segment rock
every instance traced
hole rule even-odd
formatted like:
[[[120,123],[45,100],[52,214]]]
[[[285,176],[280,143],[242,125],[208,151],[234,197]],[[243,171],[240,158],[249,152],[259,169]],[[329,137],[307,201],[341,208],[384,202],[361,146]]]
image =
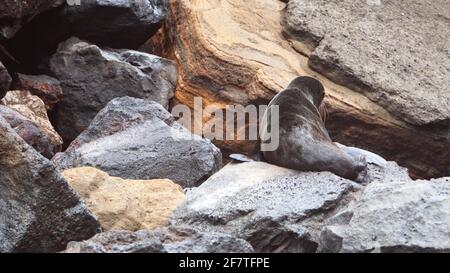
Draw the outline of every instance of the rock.
[[[280,1],[263,0],[259,1],[241,1],[237,0],[217,1],[198,1],[180,0],[170,2],[167,29],[174,52],[179,64],[179,79],[176,94],[176,102],[186,104],[193,109],[194,96],[204,97],[204,107],[212,105],[225,109],[227,105],[240,104],[267,104],[276,93],[284,89],[291,80],[298,76],[312,76],[320,80],[325,86],[327,94],[325,100],[330,115],[326,125],[333,140],[351,146],[362,148],[376,153],[387,159],[409,168],[416,177],[437,177],[450,175],[450,127],[443,124],[420,126],[412,125],[387,111],[389,107],[384,108],[368,98],[358,90],[352,90],[331,81],[308,67],[309,57],[305,54],[299,52],[299,46],[283,38],[282,14],[286,5]],[[252,151],[255,143],[250,141],[215,141],[214,143],[225,150],[241,153]],[[431,101],[439,93],[434,93],[430,98],[425,95],[414,103],[419,104],[423,101]],[[434,108],[429,108],[432,115],[441,116],[446,110],[442,107],[434,113]],[[447,101],[448,89],[442,88],[442,106]],[[444,69],[436,74],[438,79],[449,70]],[[209,120],[212,116],[204,115],[204,121]],[[366,67],[366,62],[361,60],[361,67]],[[439,61],[436,66],[446,63]],[[309,16],[318,16],[315,12]],[[444,43],[444,38],[439,44]]]
[[[17,135],[4,119],[0,116],[0,252],[51,252],[64,250],[68,241],[80,241],[91,237],[100,231],[100,225],[76,194],[62,177],[51,162],[43,157]]]
[[[117,230],[123,230],[136,231],[144,229],[152,229],[166,226],[168,219],[176,207],[184,200],[185,196],[181,187],[169,180],[125,180],[115,177],[111,177],[107,174],[94,168],[86,167],[65,170],[62,174],[68,182],[80,195],[86,203],[87,207],[97,216],[102,226],[102,231]]]
[[[448,91],[450,87],[450,53],[448,46],[450,31],[450,2],[446,0],[385,1],[370,5],[367,1],[313,0],[291,0],[286,10],[284,23],[287,31],[293,38],[305,43],[313,50],[309,63],[311,67],[337,82],[362,93],[397,117],[411,124],[423,125],[443,122],[450,125],[450,95]]]
[[[206,232],[217,232],[226,233],[245,240],[252,244],[256,252],[315,252],[318,246],[320,232],[323,224],[334,212],[354,199],[361,186],[330,173],[304,173],[279,167],[262,162],[249,162],[251,163],[230,164],[214,175],[196,189],[187,192],[187,200],[175,211],[171,221],[172,226],[187,225]]]
[[[0,116],[4,118],[6,121],[25,142],[31,146],[42,155],[47,158],[52,158],[55,153],[56,147],[54,147],[51,141],[46,133],[36,123],[25,117],[16,111],[12,109],[2,105],[0,105]]]
[[[160,105],[152,101],[128,97],[113,99],[94,119],[91,124],[69,147],[64,153],[58,154],[52,159],[62,169],[66,169],[83,166],[91,166],[102,170],[113,176],[129,179],[169,179],[185,187],[197,186],[218,170],[221,166],[221,152],[208,140],[192,134],[186,129],[174,121],[174,117]]]
[[[409,252],[450,252],[449,234],[450,224],[450,178],[444,178],[428,181],[413,181],[406,179],[396,179],[386,182],[376,180],[367,186],[359,200],[330,220],[330,224],[325,227],[321,234],[320,241],[320,252],[396,252],[400,253]]]
[[[4,65],[0,62],[0,99],[3,98],[6,93],[9,89],[12,79]]]
[[[72,37],[77,37],[103,47],[137,49],[153,36],[161,26],[167,14],[167,0],[117,0],[113,1],[107,0],[81,0],[80,5],[66,5],[34,20],[33,22],[22,29],[8,44],[8,49],[19,58],[20,63],[37,64],[56,51],[58,44]],[[27,46],[33,43],[33,47]]]
[[[18,78],[17,83],[12,87],[16,90],[23,90],[28,91],[32,94],[38,96],[45,104],[47,110],[52,110],[62,97],[63,93],[60,83],[57,79],[46,75],[28,75],[17,73]]]
[[[12,38],[21,27],[21,26],[29,21],[34,17],[39,14],[45,11],[58,6],[65,2],[64,0],[19,0],[21,1],[13,0],[3,0],[0,9],[0,39],[8,39]]]
[[[54,129],[52,125],[49,120],[44,102],[38,97],[33,95],[27,91],[11,91],[3,98],[2,103],[5,105],[21,114],[21,115],[35,123],[47,136],[50,141],[51,149],[45,156],[51,158],[55,153],[60,152],[63,144],[62,139],[59,135]]]
[[[252,253],[253,249],[249,243],[243,240],[225,234],[215,233],[206,233],[198,232],[188,228],[165,228],[152,231],[144,230],[136,232],[122,231],[112,231],[99,234],[89,240],[82,242],[70,242],[65,253]]]
[[[64,94],[56,112],[56,128],[61,134],[65,142],[69,143],[85,130],[97,113],[111,100],[117,97],[128,96],[151,99],[167,107],[175,89],[177,77],[175,62],[148,54],[130,50],[103,50],[94,45],[73,38],[61,44],[57,52],[50,61],[50,67],[52,72],[61,82]]]

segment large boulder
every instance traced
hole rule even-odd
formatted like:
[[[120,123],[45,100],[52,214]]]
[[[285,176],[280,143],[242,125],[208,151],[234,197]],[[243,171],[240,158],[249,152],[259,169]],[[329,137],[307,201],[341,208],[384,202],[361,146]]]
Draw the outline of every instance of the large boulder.
[[[185,187],[197,186],[218,170],[222,164],[221,151],[208,140],[192,134],[187,129],[175,122],[174,117],[156,102],[147,100],[128,97],[113,99],[94,119],[91,124],[68,148],[65,153],[57,154],[54,158],[55,163],[62,169],[66,169],[83,166],[91,166],[102,170],[113,176],[129,179],[169,179]]]
[[[262,162],[253,162],[238,164],[230,164],[214,175],[199,187],[187,192],[187,200],[175,211],[171,221],[172,226],[188,225],[202,231],[227,233],[245,240],[251,243],[256,252],[316,252],[318,245],[320,232],[324,222],[338,209],[354,199],[361,187],[353,182],[339,177],[330,173],[304,173],[279,167]]]
[[[50,142],[49,145],[50,150],[45,150],[44,156],[51,158],[55,153],[60,152],[62,147],[63,141],[61,137],[55,130],[49,120],[44,102],[38,97],[33,95],[27,91],[9,91],[1,101],[1,103],[16,111],[29,120],[33,122],[38,125],[42,132],[44,132]]]
[[[112,231],[99,234],[92,238],[83,242],[70,242],[65,253],[252,253],[253,249],[249,243],[241,239],[236,238],[229,235],[217,233],[205,233],[182,227],[175,228],[171,227],[151,231],[145,230],[136,232],[122,231]]]
[[[8,39],[12,38],[21,27],[37,15],[45,11],[58,6],[65,2],[64,0],[19,0],[21,1],[13,0],[2,0],[2,4],[0,6],[0,40],[4,39]]]
[[[71,0],[61,7],[35,19],[21,30],[8,44],[8,50],[19,58],[20,63],[28,63],[37,64],[46,57],[54,53],[58,44],[72,37],[77,37],[103,47],[136,49],[151,37],[161,26],[167,14],[167,0],[78,0],[80,4],[76,5],[77,0]],[[34,47],[28,47],[31,43]]]
[[[136,231],[144,229],[152,229],[166,226],[173,211],[185,198],[182,188],[178,185],[169,180],[126,180],[116,177],[111,177],[106,173],[91,167],[83,167],[66,170],[62,174],[75,191],[77,191],[86,203],[87,207],[97,216],[102,226],[102,231],[117,230],[123,230]]]
[[[62,96],[63,92],[59,81],[52,77],[45,75],[27,75],[18,73],[16,83],[11,87],[15,90],[21,90],[28,91],[32,94],[38,96],[45,104],[47,110],[52,110],[55,106],[60,100]]]
[[[105,50],[76,38],[71,38],[60,45],[58,51],[50,60],[50,69],[54,76],[60,80],[64,94],[56,110],[56,127],[62,136],[65,142],[69,143],[77,137],[80,133],[86,129],[93,118],[110,100],[117,97],[128,96],[151,99],[167,107],[169,99],[173,97],[177,79],[176,64],[172,61],[148,54],[130,50]]]
[[[25,142],[31,146],[42,155],[47,158],[52,158],[55,153],[56,148],[52,143],[48,136],[38,124],[20,114],[20,113],[6,106],[0,105],[0,116],[4,118],[8,123]]]
[[[320,252],[395,252],[399,253],[410,252],[450,252],[450,177],[427,181],[413,181],[409,179],[388,181],[376,181],[367,186],[358,202],[336,215],[324,229],[321,234],[320,243]]]
[[[450,33],[450,2],[446,0],[376,1],[355,0],[293,0],[288,3],[284,19],[286,30],[292,37],[304,43],[313,50],[309,63],[312,68],[327,76],[337,83],[342,84],[362,93],[397,117],[411,124],[420,125],[439,123],[450,124],[450,80],[450,53],[448,48]]]
[[[69,186],[51,162],[43,157],[14,132],[4,119],[0,116],[0,252],[51,252],[64,250],[69,241],[88,239],[100,231],[99,223],[86,207],[79,197]]]
[[[0,62],[0,99],[4,96],[9,89],[12,79],[4,65]]]
[[[198,96],[203,97],[205,106],[213,105],[222,108],[235,104],[266,104],[278,92],[284,89],[291,80],[298,76],[312,76],[318,79],[324,84],[326,91],[325,102],[329,113],[326,125],[333,140],[351,146],[360,147],[369,150],[410,169],[413,174],[420,177],[437,177],[450,175],[450,141],[449,126],[436,125],[420,126],[411,125],[401,117],[393,115],[388,111],[394,103],[382,105],[371,100],[358,90],[353,90],[339,85],[313,70],[308,66],[309,56],[300,51],[301,47],[287,40],[283,35],[282,16],[286,4],[280,1],[265,0],[255,1],[230,0],[224,1],[204,1],[174,0],[170,1],[167,27],[170,40],[168,44],[173,46],[169,53],[174,52],[178,59],[180,76],[175,97],[177,101],[193,108],[194,97]],[[417,95],[418,99],[405,105],[410,106],[414,103],[417,107],[417,113],[426,111],[421,105],[432,104],[441,106],[428,108],[429,112],[423,116],[435,115],[437,122],[448,110],[448,87],[448,83],[442,83],[440,91],[434,89],[432,94]],[[250,141],[215,141],[216,145],[235,152],[248,152],[253,150],[254,143]],[[433,68],[442,67],[441,71],[426,71],[424,76],[435,72],[434,78],[442,81],[442,75],[448,75],[447,57],[434,62]],[[443,50],[435,56],[419,60],[423,63],[443,54],[448,35],[438,43],[432,44],[433,49],[440,46]],[[366,68],[370,54],[359,58],[347,53],[345,56],[359,62],[359,67]],[[325,15],[320,17],[318,13],[310,12],[309,17],[316,16],[317,28],[321,28],[321,21],[334,23]],[[440,6],[432,1],[427,1],[427,9]],[[424,90],[429,83],[426,79],[422,86],[416,90]],[[389,71],[384,68],[377,71],[377,75]],[[443,20],[436,19],[440,31]],[[429,54],[427,49],[414,55]],[[326,1],[307,1],[317,5]],[[385,11],[387,6],[383,3],[379,9]],[[393,94],[390,100],[397,100],[398,96]],[[398,112],[408,109],[400,105]],[[376,56],[393,53],[389,50]],[[213,118],[205,113],[204,120]],[[396,52],[394,58],[402,58],[407,55],[398,56]],[[374,7],[366,5],[368,12]],[[433,20],[426,23],[427,27],[432,24]],[[432,31],[428,31],[429,35],[437,35]],[[393,42],[381,48],[391,47]],[[359,14],[354,14],[355,18],[360,18]],[[340,24],[344,19],[337,18]],[[449,8],[439,11],[445,13]],[[416,72],[416,68],[407,69]],[[418,83],[414,78],[411,83]],[[338,42],[334,47],[343,44]],[[343,1],[327,1],[335,3]],[[356,44],[356,40],[348,48]],[[412,86],[409,82],[404,86]],[[438,103],[437,97],[442,98]],[[402,1],[402,5],[409,2]],[[348,3],[356,1],[344,1]],[[394,1],[388,1],[397,5]],[[393,75],[386,79],[392,79]],[[402,93],[402,97],[408,93]]]

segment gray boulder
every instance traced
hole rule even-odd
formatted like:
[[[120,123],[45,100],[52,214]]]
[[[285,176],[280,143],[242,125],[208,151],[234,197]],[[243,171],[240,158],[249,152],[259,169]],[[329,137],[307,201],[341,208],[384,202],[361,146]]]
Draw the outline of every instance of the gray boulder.
[[[313,51],[308,63],[311,67],[338,83],[349,87],[361,92],[399,118],[414,125],[422,125],[438,123],[450,125],[450,80],[450,52],[448,47],[450,34],[450,2],[446,0],[376,1],[355,0],[290,0],[284,15],[285,30],[292,38],[305,44]]]
[[[300,172],[279,167],[262,162],[251,162],[239,164],[230,164],[211,177],[199,187],[187,192],[187,199],[175,212],[170,222],[172,226],[185,225],[192,226],[201,231],[226,233],[246,240],[253,246],[256,252],[316,252],[318,245],[320,232],[324,223],[334,212],[354,199],[361,187],[353,182],[339,177],[331,173],[312,173]]]
[[[4,97],[6,93],[9,89],[12,79],[4,65],[0,62],[0,99]]]
[[[236,238],[229,235],[217,233],[203,233],[187,228],[172,228],[174,227],[154,230],[144,230],[136,232],[124,231],[112,231],[99,234],[92,238],[83,242],[72,242],[68,244],[68,248],[64,253],[252,253],[253,249],[249,243],[241,239]]]
[[[54,158],[54,162],[63,169],[85,166],[91,166],[103,170],[112,176],[116,176],[126,179],[153,179],[168,178],[184,187],[192,187],[200,184],[221,167],[221,152],[208,140],[192,134],[187,129],[176,123],[173,116],[157,103],[152,101],[128,97],[113,99],[94,119],[91,124],[69,147],[64,153],[57,154]]]
[[[86,207],[77,194],[73,191],[55,168],[53,164],[38,153],[21,138],[14,131],[2,117],[0,117],[0,252],[51,252],[64,250],[69,241],[88,239],[100,231],[100,225],[96,219]]]
[[[324,252],[444,252],[450,252],[450,177],[427,181],[411,181],[410,179],[385,181],[375,181],[367,186],[358,202],[333,217],[321,233],[319,251]]]
[[[61,44],[58,50],[50,60],[50,68],[55,77],[60,80],[64,94],[56,110],[56,127],[66,143],[69,143],[85,130],[97,113],[111,100],[117,97],[127,96],[151,99],[167,107],[170,99],[174,94],[177,78],[176,64],[172,61],[148,54],[130,50],[103,50],[96,46],[82,41],[76,38],[72,38]]]

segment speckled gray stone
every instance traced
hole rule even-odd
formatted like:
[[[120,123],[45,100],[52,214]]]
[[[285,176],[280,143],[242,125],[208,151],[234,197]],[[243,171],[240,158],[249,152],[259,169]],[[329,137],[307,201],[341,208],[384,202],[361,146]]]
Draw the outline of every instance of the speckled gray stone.
[[[314,50],[309,61],[311,67],[335,81],[361,92],[399,118],[414,125],[421,125],[437,123],[450,124],[450,1],[446,0],[412,0],[406,1],[382,0],[290,0],[284,15],[284,24],[286,32],[294,39],[299,40]]]

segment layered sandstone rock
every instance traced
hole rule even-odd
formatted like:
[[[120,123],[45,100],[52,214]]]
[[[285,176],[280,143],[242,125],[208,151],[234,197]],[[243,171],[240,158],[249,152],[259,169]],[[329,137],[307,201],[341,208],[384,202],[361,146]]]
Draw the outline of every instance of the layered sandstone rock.
[[[70,187],[51,162],[39,154],[20,137],[14,131],[2,117],[0,117],[0,252],[47,252],[62,251],[70,241],[76,241],[88,239],[100,231],[100,226],[97,220],[86,207],[79,197]]]
[[[327,125],[334,140],[352,146],[357,146],[370,150],[411,169],[416,176],[441,176],[450,173],[450,136],[447,126],[441,125],[423,127],[412,125],[397,117],[359,92],[338,85],[310,69],[308,65],[308,57],[298,51],[305,46],[297,41],[295,45],[283,37],[282,14],[286,4],[280,1],[250,1],[228,0],[217,1],[197,0],[172,0],[170,4],[167,27],[179,65],[180,75],[175,100],[193,107],[194,96],[201,96],[204,100],[204,106],[213,105],[223,109],[228,104],[236,104],[267,103],[276,93],[280,91],[294,78],[299,75],[308,75],[316,77],[324,83],[327,92],[326,103],[330,113]],[[252,143],[235,141],[216,142],[221,147],[236,151],[252,151]],[[205,121],[211,117],[205,116]]]
[[[27,119],[35,123],[46,135],[50,141],[51,149],[44,156],[51,158],[55,153],[60,152],[63,144],[62,139],[59,135],[55,130],[49,120],[44,102],[38,97],[33,95],[27,91],[11,91],[0,101],[5,105],[19,113]]]
[[[64,171],[62,174],[75,191],[77,191],[86,203],[87,207],[98,217],[104,231],[115,230],[122,230],[137,231],[143,229],[153,229],[165,226],[174,209],[184,200],[184,194],[182,188],[178,185],[169,180],[125,180],[115,177],[111,177],[106,173],[91,167],[82,167]]]

